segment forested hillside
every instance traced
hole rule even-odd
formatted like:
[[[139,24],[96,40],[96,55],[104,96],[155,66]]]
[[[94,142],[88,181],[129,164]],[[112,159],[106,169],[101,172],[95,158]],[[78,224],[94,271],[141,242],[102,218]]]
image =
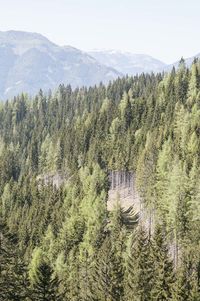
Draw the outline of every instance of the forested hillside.
[[[200,93],[200,62],[195,60],[189,71],[182,59],[176,72],[174,68],[169,74],[149,74],[119,79],[105,86],[72,90],[70,86],[60,86],[55,94],[46,95],[41,91],[32,100],[23,95],[19,96],[1,105],[0,110],[0,262],[1,266],[0,291],[0,300],[5,301],[9,300],[116,301],[149,301],[153,300],[200,301]],[[138,191],[146,210],[153,214],[154,220],[154,231],[148,231],[142,226],[134,208],[127,210],[121,208],[117,199],[115,209],[108,212],[106,206],[109,187],[108,174],[113,170],[134,172]],[[48,179],[54,175],[60,175],[60,184],[54,187]]]

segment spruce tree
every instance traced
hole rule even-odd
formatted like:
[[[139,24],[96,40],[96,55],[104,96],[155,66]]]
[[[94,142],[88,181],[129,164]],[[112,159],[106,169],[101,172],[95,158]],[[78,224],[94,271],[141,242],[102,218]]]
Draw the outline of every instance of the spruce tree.
[[[37,275],[33,284],[32,285],[30,300],[47,301],[57,301],[62,300],[61,296],[59,294],[58,289],[59,283],[57,277],[53,276],[53,271],[49,264],[45,262],[42,262],[37,268],[36,275],[37,273]]]
[[[172,300],[173,294],[174,285],[175,281],[174,268],[172,260],[170,258],[169,251],[166,244],[165,239],[166,241],[165,236],[163,231],[161,227],[157,225],[155,232],[153,242],[153,256],[155,268],[154,277],[154,282],[152,290],[152,299],[158,301],[162,301],[166,300],[167,301]]]
[[[151,292],[153,287],[154,267],[152,252],[151,243],[144,229],[140,225],[136,232],[132,234],[129,238],[126,251],[125,258],[125,266],[124,289],[124,300],[131,301],[140,301],[138,300],[144,301],[151,300]]]
[[[62,300],[61,296],[59,293],[59,282],[58,278],[53,271],[53,270],[47,258],[45,258],[45,254],[43,252],[40,248],[36,248],[34,251],[33,257],[30,265],[29,274],[30,279],[29,298],[30,300],[47,301],[51,301]]]
[[[11,236],[5,226],[1,220],[0,229],[0,289],[0,300],[25,300],[27,296],[27,291],[26,289],[28,285],[28,281],[26,264],[22,260],[21,255],[19,251],[16,238]]]

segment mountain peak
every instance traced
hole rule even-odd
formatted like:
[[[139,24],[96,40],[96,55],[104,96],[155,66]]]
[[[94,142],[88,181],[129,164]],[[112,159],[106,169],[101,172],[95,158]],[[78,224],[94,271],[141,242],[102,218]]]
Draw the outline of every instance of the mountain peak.
[[[16,55],[20,55],[24,53],[31,48],[38,47],[49,47],[47,46],[52,45],[56,46],[56,45],[49,41],[47,38],[40,34],[36,33],[20,31],[11,30],[9,31],[0,31],[0,45],[8,45],[12,47],[13,51]]]
[[[133,53],[121,50],[107,49],[102,50],[98,49],[89,52],[85,52],[72,46],[59,46],[49,40],[44,36],[38,33],[12,30],[8,31],[0,31],[0,97],[4,99],[18,94],[22,92],[26,92],[32,95],[38,92],[40,88],[45,91],[56,88],[60,83],[71,84],[73,88],[83,86],[92,86],[101,82],[105,84],[117,78],[127,74],[132,75],[143,73],[169,71],[174,66],[178,64],[168,65],[161,61],[149,55]],[[193,58],[186,59],[188,65],[192,64]]]
[[[70,46],[59,46],[53,43],[40,34],[36,33],[10,30],[12,31],[0,32],[0,78],[2,79],[0,83],[0,95],[3,99],[8,98],[21,93],[22,92],[27,92],[32,95],[38,92],[40,88],[47,92],[50,89],[55,89],[60,83],[69,84],[73,87],[82,86],[92,86],[101,82],[107,83],[121,75],[119,72],[110,67],[105,66],[97,61],[87,53]]]
[[[19,31],[15,30],[11,30],[7,31],[0,31],[0,39],[7,39],[14,40],[19,39],[17,40],[32,39],[37,39],[45,41],[49,41],[46,37],[41,34],[34,32]]]

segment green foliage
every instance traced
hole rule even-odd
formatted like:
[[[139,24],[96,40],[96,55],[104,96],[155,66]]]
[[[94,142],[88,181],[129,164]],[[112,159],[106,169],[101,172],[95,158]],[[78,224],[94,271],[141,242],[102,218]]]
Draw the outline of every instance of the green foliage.
[[[58,278],[54,275],[53,274],[53,270],[48,262],[44,257],[45,256],[40,249],[36,249],[33,254],[33,258],[30,265],[30,273],[29,271],[31,287],[30,288],[30,297],[29,295],[30,300],[51,301],[57,301],[62,300],[62,299],[58,291]]]
[[[0,184],[1,252],[0,256],[1,272],[1,287],[0,300],[40,300],[87,301],[182,300],[199,301],[200,265],[200,104],[200,63],[196,59],[189,71],[182,59],[179,67],[164,75],[144,74],[134,77],[118,79],[106,87],[102,85],[98,87],[72,89],[61,85],[56,92],[45,96],[41,90],[32,100],[22,95],[4,103],[0,108]],[[141,212],[135,214],[134,206],[127,209],[122,208],[116,200],[116,208],[111,212],[107,211],[109,184],[108,177],[110,170],[133,171],[141,201]],[[149,215],[150,223],[145,216]]]
[[[165,242],[165,236],[161,228],[158,226],[155,231],[155,234],[153,242],[153,252],[154,274],[154,281],[152,291],[152,299],[155,300],[172,300],[173,295],[173,291],[175,280],[175,279],[172,260],[169,258],[169,254],[168,249]]]

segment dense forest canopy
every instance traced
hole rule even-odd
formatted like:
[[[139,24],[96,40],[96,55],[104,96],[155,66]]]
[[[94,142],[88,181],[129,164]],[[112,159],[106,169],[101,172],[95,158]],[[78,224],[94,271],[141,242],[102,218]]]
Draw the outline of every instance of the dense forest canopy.
[[[200,62],[196,59],[189,70],[181,59],[178,69],[166,74],[143,74],[139,76],[118,79],[106,87],[102,84],[97,87],[73,89],[69,86],[61,85],[56,92],[45,95],[40,91],[32,100],[24,94],[0,105],[0,262],[1,266],[0,291],[0,300],[6,300],[121,301],[148,301],[155,300],[200,301],[200,93]],[[134,171],[138,191],[146,209],[154,213],[154,229],[152,234],[143,227],[133,209],[126,210],[120,206],[117,199],[114,211],[108,212],[106,205],[109,187],[108,175],[110,170]],[[56,187],[49,182],[45,183],[42,179],[59,174],[65,179]]]

